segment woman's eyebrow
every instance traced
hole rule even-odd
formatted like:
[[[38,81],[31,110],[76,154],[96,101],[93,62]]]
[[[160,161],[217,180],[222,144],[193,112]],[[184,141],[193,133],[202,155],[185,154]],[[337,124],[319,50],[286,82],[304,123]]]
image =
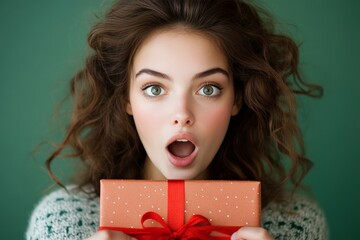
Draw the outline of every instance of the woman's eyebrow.
[[[224,75],[228,78],[229,78],[229,74],[225,69],[218,67],[214,68],[212,68],[210,69],[196,74],[192,79],[193,80],[206,77],[211,75],[219,73]],[[140,71],[136,73],[135,77],[136,79],[139,75],[146,74],[161,78],[169,80],[172,80],[172,78],[164,73],[159,72],[151,69],[145,68],[146,69],[141,69]]]
[[[219,73],[224,75],[228,78],[230,77],[228,72],[225,69],[218,67],[214,68],[212,68],[210,69],[199,73],[194,76],[193,79],[203,78],[211,75]]]
[[[151,76],[159,77],[165,79],[171,80],[171,78],[167,75],[163,73],[153,70],[145,68],[146,69],[142,69],[137,73],[136,73],[135,77],[136,79],[139,75],[144,74],[153,75]]]

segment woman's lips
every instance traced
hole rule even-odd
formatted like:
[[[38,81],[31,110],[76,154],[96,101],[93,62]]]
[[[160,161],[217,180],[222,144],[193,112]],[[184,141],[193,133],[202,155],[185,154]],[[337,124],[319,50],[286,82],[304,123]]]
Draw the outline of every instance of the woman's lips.
[[[185,157],[189,156],[195,149],[195,145],[191,142],[186,139],[180,139],[170,144],[167,149],[168,149],[169,152],[178,157],[184,158]]]
[[[191,134],[186,133],[182,133],[174,136],[169,140],[166,149],[168,154],[168,158],[171,164],[172,164],[176,167],[181,167],[183,168],[188,166],[192,164],[194,161],[196,157],[197,153],[197,148],[194,140]],[[188,141],[194,145],[192,150],[190,154],[182,155],[175,155],[170,149],[170,145],[174,143],[179,145],[182,142],[185,142]],[[176,141],[181,142],[180,143],[175,143]]]

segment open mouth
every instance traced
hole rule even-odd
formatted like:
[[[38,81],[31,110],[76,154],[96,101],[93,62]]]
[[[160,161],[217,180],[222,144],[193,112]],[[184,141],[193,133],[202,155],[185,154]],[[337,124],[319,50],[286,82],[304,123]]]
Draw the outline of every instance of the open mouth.
[[[168,147],[169,152],[173,155],[180,158],[184,158],[190,156],[192,152],[193,153],[195,149],[195,145],[190,141],[186,139],[179,139],[170,144]]]
[[[173,141],[167,146],[168,156],[169,161],[175,166],[181,168],[186,167],[192,164],[194,161],[196,157],[197,153],[197,149],[195,144],[191,141],[185,138],[180,138]]]

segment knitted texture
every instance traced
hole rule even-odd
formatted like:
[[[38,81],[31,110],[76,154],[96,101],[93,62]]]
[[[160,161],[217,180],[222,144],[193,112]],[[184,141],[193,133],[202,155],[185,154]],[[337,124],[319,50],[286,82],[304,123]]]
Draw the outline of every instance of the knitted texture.
[[[33,211],[26,234],[26,239],[31,240],[36,240],[47,239],[51,240],[66,239],[83,239],[92,235],[96,232],[99,225],[99,198],[90,196],[71,187],[68,193],[62,189],[53,192],[43,198]],[[323,240],[328,239],[328,231],[324,215],[320,208],[314,203],[304,198],[295,198],[292,202],[274,203],[270,203],[262,212],[262,224],[276,240],[289,239],[316,239]]]

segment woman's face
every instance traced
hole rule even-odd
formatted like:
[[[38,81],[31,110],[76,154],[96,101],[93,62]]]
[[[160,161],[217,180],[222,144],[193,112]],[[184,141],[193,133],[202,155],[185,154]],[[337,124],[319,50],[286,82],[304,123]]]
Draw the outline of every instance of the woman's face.
[[[140,47],[134,58],[127,110],[128,114],[133,116],[138,133],[147,154],[145,162],[145,178],[158,180],[163,179],[194,179],[203,177],[208,167],[218,150],[226,134],[231,116],[237,114],[238,108],[234,102],[234,94],[233,81],[230,74],[227,59],[224,53],[214,41],[200,33],[183,29],[172,29],[168,30],[157,31],[149,36]]]

